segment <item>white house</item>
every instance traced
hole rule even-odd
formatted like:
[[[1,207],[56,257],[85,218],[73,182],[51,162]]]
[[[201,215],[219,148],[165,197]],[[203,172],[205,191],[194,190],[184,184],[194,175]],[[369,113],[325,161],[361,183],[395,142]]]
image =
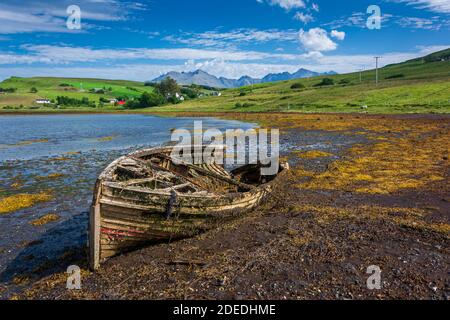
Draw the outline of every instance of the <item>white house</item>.
[[[49,104],[52,102],[48,99],[37,99],[36,98],[35,103],[40,104]]]
[[[178,93],[177,94],[176,92],[175,97],[181,101],[184,101],[185,100],[184,96]]]

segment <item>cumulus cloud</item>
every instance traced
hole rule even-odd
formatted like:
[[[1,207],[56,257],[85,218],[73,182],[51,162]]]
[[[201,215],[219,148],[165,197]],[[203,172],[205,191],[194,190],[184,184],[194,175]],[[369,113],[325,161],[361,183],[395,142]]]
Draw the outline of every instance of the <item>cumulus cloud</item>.
[[[299,34],[299,38],[300,42],[307,51],[318,51],[316,52],[331,51],[337,49],[337,44],[330,39],[327,34],[326,30],[319,28],[313,28],[308,31],[300,30]]]
[[[331,32],[331,36],[338,40],[342,40],[341,41],[345,39],[346,33],[342,31],[332,30]]]

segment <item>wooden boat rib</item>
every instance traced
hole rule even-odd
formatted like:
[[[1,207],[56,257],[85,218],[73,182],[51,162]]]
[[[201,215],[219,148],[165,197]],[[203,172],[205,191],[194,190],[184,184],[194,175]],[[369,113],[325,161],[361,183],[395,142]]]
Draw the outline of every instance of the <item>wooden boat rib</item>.
[[[260,165],[247,165],[228,173],[223,166],[215,163],[197,165],[175,162],[170,157],[172,146],[139,151],[115,160],[102,172],[96,183],[89,221],[89,237],[90,265],[93,270],[99,268],[101,262],[110,257],[153,243],[190,237],[212,228],[224,221],[235,218],[256,207],[271,192],[276,181],[287,172],[288,164],[281,164],[277,176],[260,176]]]

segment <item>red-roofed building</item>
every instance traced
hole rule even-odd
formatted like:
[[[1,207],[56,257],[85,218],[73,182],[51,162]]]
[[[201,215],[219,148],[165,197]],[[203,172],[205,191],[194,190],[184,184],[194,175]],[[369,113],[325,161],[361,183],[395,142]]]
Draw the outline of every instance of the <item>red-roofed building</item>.
[[[121,106],[125,105],[126,103],[126,101],[118,101],[117,104]]]

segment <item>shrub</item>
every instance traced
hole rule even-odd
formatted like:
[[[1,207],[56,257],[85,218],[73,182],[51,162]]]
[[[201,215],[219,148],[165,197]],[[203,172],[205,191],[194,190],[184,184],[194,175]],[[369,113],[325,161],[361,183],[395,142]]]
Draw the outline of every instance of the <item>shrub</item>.
[[[181,93],[185,96],[186,96],[191,99],[194,99],[198,97],[198,90],[191,88],[186,87],[182,87],[181,89]]]
[[[334,80],[329,78],[323,78],[321,82],[313,86],[317,87],[324,86],[329,86],[334,85]]]
[[[246,96],[246,92],[244,91],[240,91],[239,95],[240,97],[245,96]]]
[[[37,93],[38,91],[36,87],[32,87],[30,90],[30,93]]]
[[[56,99],[57,104],[63,106],[84,106],[95,107],[95,102],[91,101],[86,97],[81,98],[83,99],[70,98],[66,96],[58,96]]]
[[[293,84],[292,84],[290,88],[293,89],[301,89],[306,87],[301,83],[295,83]]]
[[[385,79],[392,79],[403,78],[404,76],[404,74],[393,74],[395,75],[386,76]]]
[[[343,79],[341,80],[337,83],[345,85],[345,84],[349,84],[352,82],[348,79]]]
[[[18,89],[14,88],[1,88],[0,86],[0,92],[11,93],[17,92],[15,91]]]
[[[150,107],[158,106],[159,105],[164,104],[165,100],[164,97],[157,93],[152,93],[144,92],[139,99],[135,100],[131,100],[126,103],[125,107],[129,109],[134,109]]]

